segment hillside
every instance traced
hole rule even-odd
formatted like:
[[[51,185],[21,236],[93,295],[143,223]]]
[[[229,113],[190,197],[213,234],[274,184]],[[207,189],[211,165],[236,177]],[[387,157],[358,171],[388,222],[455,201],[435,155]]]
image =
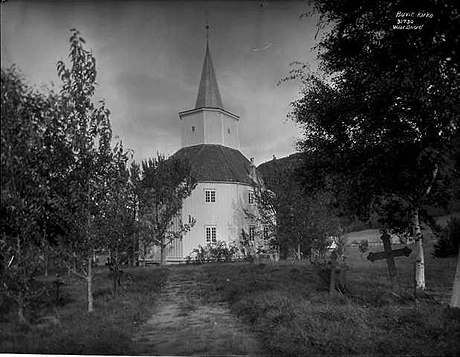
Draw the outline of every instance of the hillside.
[[[275,171],[280,172],[292,172],[295,168],[299,167],[302,161],[302,153],[294,153],[290,155],[282,158],[275,158],[269,161],[262,163],[256,168],[263,177],[267,177],[273,174]]]
[[[280,158],[275,158],[259,165],[257,169],[267,183],[269,177],[275,175],[285,175],[286,177],[292,173],[296,169],[301,167],[303,158],[301,153],[297,152],[288,156]],[[450,203],[449,207],[439,207],[429,206],[425,208],[432,217],[439,217],[436,219],[441,226],[445,225],[445,221],[439,220],[438,218],[444,217],[460,212],[460,200],[456,200]],[[366,228],[362,224],[358,224],[353,231],[364,229]]]

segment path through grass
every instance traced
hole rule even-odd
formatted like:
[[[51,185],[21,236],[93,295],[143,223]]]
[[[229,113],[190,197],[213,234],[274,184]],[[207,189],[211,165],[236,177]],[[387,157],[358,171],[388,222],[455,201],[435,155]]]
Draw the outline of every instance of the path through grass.
[[[253,333],[245,326],[231,313],[227,303],[214,301],[205,301],[203,297],[205,291],[209,291],[210,285],[206,283],[202,277],[204,266],[169,267],[168,280],[159,297],[159,302],[153,314],[147,322],[141,329],[135,339],[136,343],[139,347],[138,354],[153,355],[252,355],[261,354],[260,346]]]

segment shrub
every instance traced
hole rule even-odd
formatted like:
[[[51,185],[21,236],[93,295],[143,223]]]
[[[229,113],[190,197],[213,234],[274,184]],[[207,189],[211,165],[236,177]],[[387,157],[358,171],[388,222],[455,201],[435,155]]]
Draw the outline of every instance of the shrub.
[[[227,243],[223,241],[219,241],[214,243],[208,243],[204,248],[200,245],[192,251],[190,255],[186,257],[186,263],[195,263],[199,264],[209,262],[226,262],[231,261],[237,257],[239,250],[235,245],[231,243],[227,245]]]

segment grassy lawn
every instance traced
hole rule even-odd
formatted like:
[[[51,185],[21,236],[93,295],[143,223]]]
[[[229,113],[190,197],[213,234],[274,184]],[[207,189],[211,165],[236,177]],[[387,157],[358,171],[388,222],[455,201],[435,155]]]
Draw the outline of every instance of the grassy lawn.
[[[428,296],[422,297],[415,302],[413,298],[413,274],[411,258],[398,258],[397,263],[401,287],[399,295],[390,293],[385,262],[370,263],[358,253],[358,248],[348,248],[350,269],[348,273],[349,291],[346,295],[330,297],[327,291],[328,284],[321,279],[312,266],[303,263],[205,265],[207,284],[211,283],[206,293],[206,298],[227,301],[235,314],[252,326],[254,331],[259,335],[268,354],[279,355],[434,355],[460,355],[460,312],[448,308]],[[429,251],[426,255],[426,269],[427,287],[432,291],[448,291],[452,284],[455,270],[454,259],[433,259]]]
[[[128,277],[124,282],[116,299],[112,294],[110,281],[107,271],[100,271],[95,278],[95,311],[92,315],[86,312],[86,283],[78,278],[68,277],[63,278],[65,285],[61,287],[61,302],[56,305],[55,290],[50,280],[44,282],[49,286],[50,295],[44,295],[31,306],[29,317],[32,323],[29,328],[15,324],[16,318],[14,305],[2,296],[2,302],[0,306],[0,352],[25,353],[90,354],[120,354],[125,355],[136,354],[136,348],[132,341],[132,337],[140,324],[150,317],[149,312],[154,305],[156,297],[155,293],[159,291],[166,277],[166,272],[156,268],[134,268],[125,270]]]
[[[86,313],[86,286],[84,281],[68,277],[64,278],[66,285],[62,286],[61,302],[56,304],[51,278],[48,282],[50,294],[42,296],[29,310],[30,327],[23,327],[15,323],[14,305],[0,294],[0,352],[60,354],[109,354],[137,355],[140,351],[132,339],[141,324],[149,318],[168,273],[175,269],[191,270],[199,268],[200,274],[196,274],[200,301],[206,309],[206,302],[228,302],[233,313],[250,326],[264,346],[266,354],[281,355],[460,355],[460,312],[449,308],[435,300],[450,291],[455,271],[455,258],[437,259],[431,257],[432,242],[427,244],[426,259],[426,280],[429,294],[413,300],[413,256],[397,258],[400,289],[398,295],[390,292],[385,261],[368,262],[355,246],[348,248],[348,292],[344,295],[329,296],[328,284],[309,263],[287,262],[253,264],[245,263],[210,264],[199,266],[172,266],[164,270],[156,268],[140,268],[126,269],[131,279],[125,281],[118,296],[113,297],[107,271],[101,271],[96,275],[95,290],[95,313]],[[194,308],[187,299],[180,308],[188,313]],[[380,251],[382,247],[373,247],[371,251]]]

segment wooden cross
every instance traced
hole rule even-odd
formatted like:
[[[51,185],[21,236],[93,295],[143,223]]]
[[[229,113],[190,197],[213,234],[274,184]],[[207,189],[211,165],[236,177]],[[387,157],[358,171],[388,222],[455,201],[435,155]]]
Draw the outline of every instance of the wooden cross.
[[[412,250],[406,246],[406,247],[398,249],[392,250],[391,247],[391,238],[388,232],[384,232],[381,237],[383,242],[384,250],[383,252],[373,253],[371,252],[366,258],[372,262],[376,260],[386,259],[391,282],[393,287],[395,287],[396,281],[396,276],[395,257],[404,256],[408,257],[411,254]]]
[[[392,255],[390,256],[395,257],[404,256],[409,257],[412,251],[411,249],[406,246],[406,247],[398,249],[392,250],[389,252],[384,251],[382,252],[374,253],[370,252],[366,259],[370,260],[372,262],[376,260],[386,259],[388,255]]]

